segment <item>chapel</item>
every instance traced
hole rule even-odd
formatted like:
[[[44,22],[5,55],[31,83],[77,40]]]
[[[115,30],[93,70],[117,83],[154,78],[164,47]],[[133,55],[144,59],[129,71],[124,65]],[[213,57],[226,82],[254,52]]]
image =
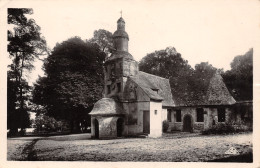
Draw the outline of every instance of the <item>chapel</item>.
[[[233,121],[240,122],[241,118],[241,114],[233,111],[236,106],[236,102],[229,92],[220,74],[216,73],[210,78],[205,80],[205,87],[200,90],[195,90],[190,93],[179,93],[188,97],[183,100],[173,95],[171,89],[176,89],[170,87],[169,79],[164,78],[143,72],[138,70],[138,63],[128,51],[128,46],[129,38],[128,34],[125,30],[125,21],[121,16],[117,22],[117,29],[113,35],[113,42],[115,50],[110,57],[107,58],[104,64],[104,77],[105,85],[103,98],[95,103],[94,107],[90,113],[91,117],[91,136],[94,138],[114,138],[123,136],[144,135],[151,137],[158,137],[162,136],[162,127],[164,120],[169,123],[168,131],[177,131],[198,132],[209,128],[217,124],[228,123]],[[248,111],[249,116],[253,111]]]
[[[128,34],[125,30],[125,21],[121,16],[117,22],[117,29],[113,35],[113,41],[115,50],[110,57],[105,60],[104,67],[105,81],[104,96],[102,99],[96,102],[93,109],[90,113],[91,117],[91,133],[93,138],[110,138],[130,135],[145,134],[154,137],[158,137],[162,135],[162,112],[169,110],[174,106],[169,80],[164,78],[146,73],[138,70],[138,63],[128,51],[128,46],[129,38]]]

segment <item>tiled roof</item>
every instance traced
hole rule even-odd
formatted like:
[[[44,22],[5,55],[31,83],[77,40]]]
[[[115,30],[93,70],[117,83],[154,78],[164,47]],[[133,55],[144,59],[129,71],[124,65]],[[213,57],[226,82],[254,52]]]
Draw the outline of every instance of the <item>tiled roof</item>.
[[[233,104],[236,102],[235,100],[230,94],[224,82],[223,83],[223,79],[220,74],[216,73],[211,79],[209,85],[206,97],[205,103],[211,105],[220,105],[218,104],[225,105]]]
[[[169,80],[158,76],[153,75],[140,71],[139,71],[137,75],[133,76],[130,76],[130,79],[134,81],[137,85],[141,87],[146,94],[152,99],[157,100],[162,100],[162,105],[165,106],[174,106],[174,103],[172,97],[171,88],[169,82]]]
[[[174,97],[173,99],[177,107],[178,106],[187,106],[206,105],[228,105],[235,104],[236,102],[229,92],[220,74],[216,73],[210,79],[206,79],[207,81],[206,80],[207,85],[205,85],[205,88],[201,88],[200,90],[194,90],[188,93],[179,93],[181,94],[183,99],[178,99],[173,96]]]

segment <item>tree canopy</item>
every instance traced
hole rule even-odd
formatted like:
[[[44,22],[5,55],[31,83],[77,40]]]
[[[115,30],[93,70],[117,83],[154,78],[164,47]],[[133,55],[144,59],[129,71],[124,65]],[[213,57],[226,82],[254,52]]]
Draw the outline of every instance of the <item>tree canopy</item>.
[[[231,70],[225,72],[223,75],[224,80],[229,89],[230,92],[236,100],[241,100],[239,101],[246,100],[253,100],[253,49],[251,49],[243,55],[236,56],[231,63]]]
[[[10,128],[12,134],[17,132],[17,128],[21,128],[22,130],[30,125],[28,111],[28,105],[24,102],[28,101],[29,97],[30,88],[27,82],[25,77],[25,73],[30,72],[34,68],[33,63],[35,59],[42,55],[46,54],[47,49],[46,42],[44,38],[40,32],[40,27],[36,24],[34,19],[28,19],[26,15],[30,15],[33,14],[33,10],[29,8],[8,8],[8,24],[12,25],[12,29],[7,31],[8,37],[8,47],[9,56],[12,61],[11,65],[9,65],[8,76],[8,111],[7,109],[8,117],[8,128]]]
[[[37,80],[33,93],[34,103],[43,105],[47,110],[48,115],[53,116],[57,118],[70,120],[72,123],[75,121],[79,122],[79,120],[84,118],[91,109],[94,103],[102,97],[103,83],[103,63],[105,59],[105,53],[100,50],[98,45],[89,42],[85,42],[78,37],[68,39],[68,40],[56,45],[51,53],[44,62],[44,68],[46,77],[42,77]]]
[[[231,64],[231,70],[224,72],[223,69],[217,69],[207,62],[201,62],[200,64],[196,64],[194,69],[189,65],[187,61],[183,59],[179,53],[173,47],[169,47],[164,50],[156,51],[152,53],[148,54],[140,61],[139,65],[139,69],[142,71],[163,77],[169,79],[172,90],[173,96],[177,102],[179,101],[186,102],[190,100],[197,101],[203,96],[207,95],[206,94],[211,77],[217,72],[222,75],[224,81],[232,96],[237,100],[252,100],[253,70],[253,63],[252,59],[253,53],[253,48],[244,55],[235,57]]]
[[[113,48],[113,35],[112,33],[108,31],[103,29],[98,29],[100,30],[95,30],[94,33],[93,39],[92,37],[89,41],[89,42],[97,44],[100,48],[100,50],[101,50],[106,53],[107,57],[108,55],[109,57],[112,52]]]
[[[172,89],[172,94],[176,97],[177,101],[186,100],[186,95],[185,97],[186,92],[188,94],[189,85],[189,80],[193,73],[193,69],[192,68],[188,63],[188,61],[183,59],[181,56],[181,54],[177,52],[175,48],[171,47],[166,48],[166,49],[153,52],[153,53],[148,54],[140,61],[139,65],[139,69],[142,71],[156,75],[166,78],[170,80],[170,84]]]

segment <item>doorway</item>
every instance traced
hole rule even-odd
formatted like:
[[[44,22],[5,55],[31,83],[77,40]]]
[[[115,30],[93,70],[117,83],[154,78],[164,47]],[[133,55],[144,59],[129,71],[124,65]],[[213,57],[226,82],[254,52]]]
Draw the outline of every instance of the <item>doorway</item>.
[[[121,118],[120,117],[117,121],[117,137],[122,137],[124,126],[124,120]]]
[[[186,115],[183,120],[183,131],[186,132],[192,132],[192,120],[190,115]]]
[[[150,111],[143,111],[143,133],[150,134]]]
[[[99,137],[99,124],[97,119],[94,120],[95,134],[95,138],[98,139]]]

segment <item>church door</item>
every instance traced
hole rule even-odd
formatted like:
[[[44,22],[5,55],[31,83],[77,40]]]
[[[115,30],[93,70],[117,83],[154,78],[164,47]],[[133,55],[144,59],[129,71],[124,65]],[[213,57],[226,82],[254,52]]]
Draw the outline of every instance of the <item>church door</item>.
[[[186,132],[192,132],[192,126],[191,121],[192,123],[191,116],[190,115],[186,115],[183,120],[183,131]]]
[[[150,111],[143,111],[143,133],[148,133],[149,135],[150,131]]]
[[[124,120],[121,118],[120,117],[117,121],[117,137],[121,137],[123,132],[123,128]]]
[[[98,140],[99,136],[99,124],[97,119],[94,120],[95,130],[95,138],[97,138]]]

